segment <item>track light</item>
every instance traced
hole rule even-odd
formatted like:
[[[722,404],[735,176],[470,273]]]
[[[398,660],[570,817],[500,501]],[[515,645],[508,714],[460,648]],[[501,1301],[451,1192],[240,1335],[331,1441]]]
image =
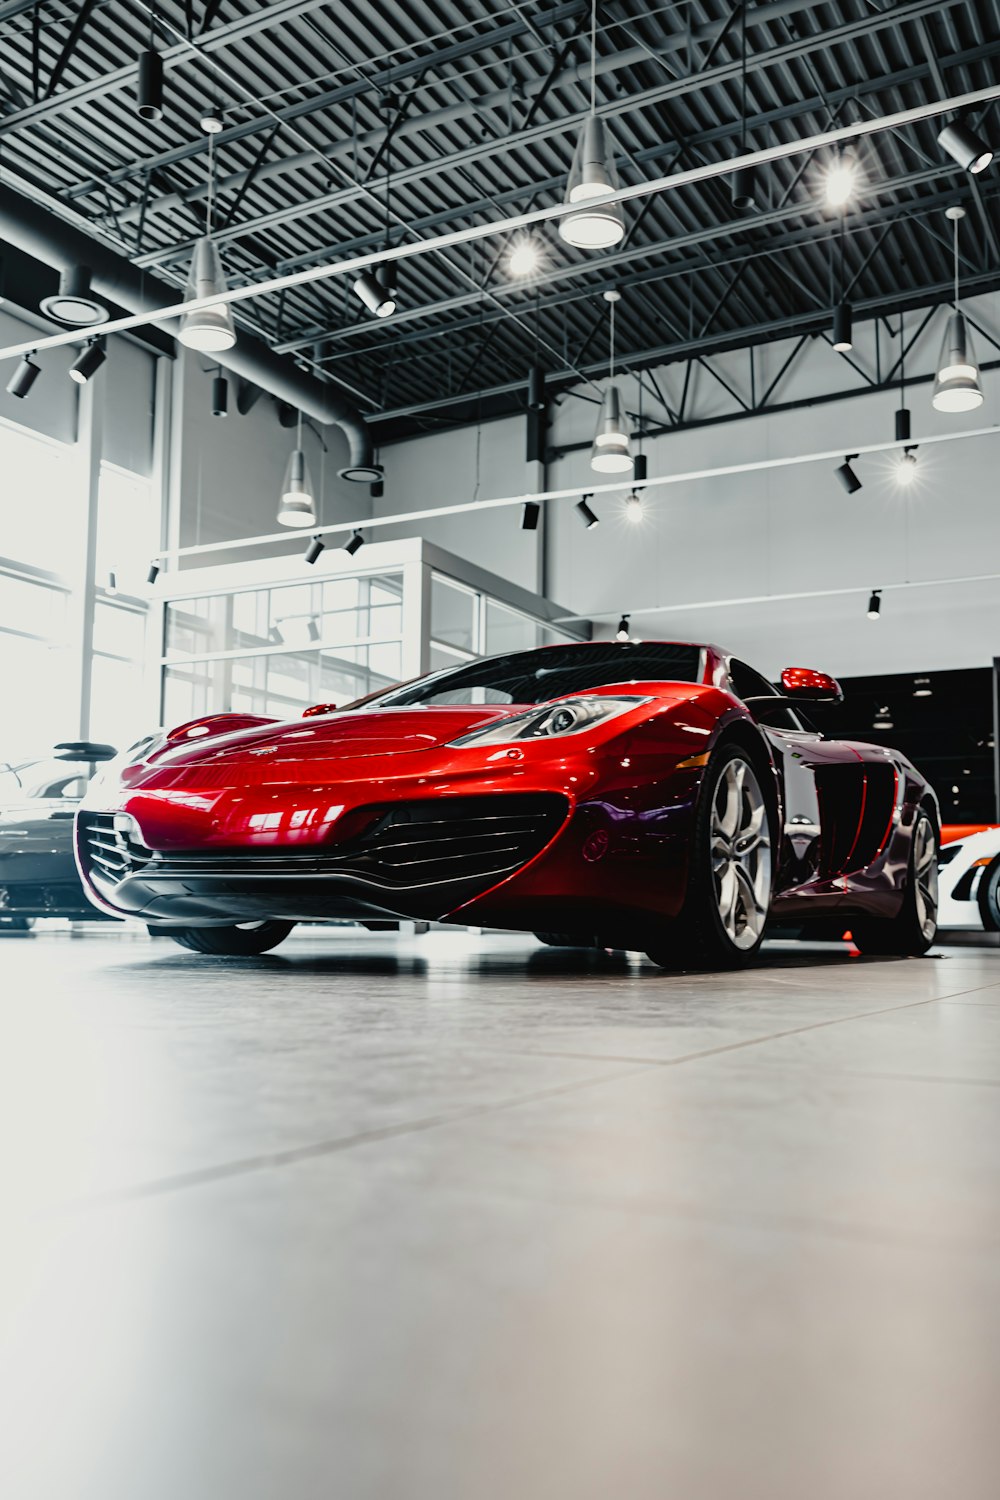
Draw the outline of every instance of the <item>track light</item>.
[[[232,348],[237,339],[229,304],[217,302],[182,315],[178,338],[185,347],[204,352],[221,352]],[[211,237],[207,235],[197,241],[184,297],[185,302],[218,297],[228,290],[217,247]]]
[[[904,487],[909,487],[917,477],[917,462],[916,449],[912,447],[906,447],[897,464],[895,477],[898,484]]]
[[[525,531],[536,531],[539,523],[541,508],[537,502],[527,501],[523,504],[521,523],[521,529]]]
[[[873,721],[873,728],[881,730],[893,729],[893,721],[888,706],[878,707]]]
[[[152,586],[155,583],[160,571],[160,566],[158,562],[153,559],[150,564],[147,574],[147,583]]]
[[[851,466],[851,459],[858,455],[848,455],[845,459],[844,463],[835,470],[837,477],[848,494],[856,493],[863,487],[862,483]]]
[[[507,259],[508,274],[517,279],[528,278],[536,273],[540,268],[542,260],[541,248],[537,240],[528,233],[521,233],[515,238]]]
[[[225,417],[228,413],[228,381],[220,373],[213,377],[211,388],[211,412],[214,417]]]
[[[279,645],[284,643],[284,636],[278,624],[274,624],[269,630],[268,635],[268,639],[271,644]]]
[[[576,509],[587,529],[592,529],[599,524],[599,518],[591,507],[588,502],[588,496],[584,496],[576,505]]]
[[[142,120],[157,121],[163,116],[163,65],[161,55],[152,49],[140,53],[138,62],[137,111]]]
[[[91,292],[91,271],[86,265],[74,265],[65,268],[60,274],[58,292],[41,299],[39,306],[44,314],[55,321],[74,327],[89,327],[105,322],[109,316],[108,309],[94,298]]]
[[[957,205],[948,208],[944,213],[953,222],[954,286],[954,310],[949,316],[942,346],[932,403],[936,410],[953,413],[974,410],[982,404],[984,398],[971,340],[964,315],[959,309],[959,269],[958,244],[959,224],[965,215],[965,210]]]
[[[105,595],[112,597],[116,596],[118,592],[116,572],[112,569],[108,574],[107,583],[105,587]]]
[[[325,549],[325,544],[319,536],[314,536],[308,546],[304,555],[304,560],[307,564],[311,565],[315,564],[322,553]]]
[[[314,643],[320,641],[320,630],[315,616],[310,616],[306,625],[307,638],[309,642]]]
[[[86,385],[92,377],[106,360],[106,341],[101,335],[90,340],[72,365],[69,372],[70,378],[80,385]]]
[[[881,602],[881,590],[872,590],[868,603],[867,614],[868,619],[873,620],[878,620],[880,616]]]
[[[848,203],[856,190],[858,175],[858,164],[856,155],[852,148],[848,148],[840,153],[827,169],[824,181],[824,195],[827,206],[841,208]]]
[[[939,144],[954,160],[962,169],[974,174],[980,174],[994,159],[994,151],[960,119],[945,126],[939,133],[937,139]]]
[[[641,522],[643,518],[643,507],[641,497],[636,491],[631,491],[625,502],[625,515],[627,520],[633,524]]]
[[[30,354],[25,354],[10,379],[6,387],[7,394],[22,399],[26,397],[41,372],[40,367],[34,364],[31,359]]]
[[[344,545],[343,550],[353,557],[361,548],[365,544],[365,540],[360,530],[355,530],[350,538]]]
[[[932,690],[930,684],[930,679],[926,677],[918,677],[914,679],[914,684],[913,697],[927,697],[932,696]]]
[[[629,625],[630,618],[627,614],[623,614],[620,619],[617,629],[616,636],[616,641],[622,643],[628,642],[630,638]]]
[[[852,333],[853,315],[851,303],[842,300],[834,309],[833,330],[833,348],[836,352],[845,353],[851,350],[853,346],[853,337]]]
[[[362,272],[353,284],[354,292],[374,316],[381,318],[389,317],[396,309],[395,293],[380,279],[367,270]]]

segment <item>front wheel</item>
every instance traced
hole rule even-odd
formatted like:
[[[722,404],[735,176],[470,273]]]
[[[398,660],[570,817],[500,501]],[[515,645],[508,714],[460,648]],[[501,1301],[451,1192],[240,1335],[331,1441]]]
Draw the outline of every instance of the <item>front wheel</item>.
[[[664,936],[664,941],[649,950],[648,957],[665,968],[689,965],[736,968],[750,961],[760,948],[769,911],[773,879],[770,817],[765,795],[750,757],[739,745],[731,744],[721,747],[708,766],[694,822],[688,890],[681,913]]]
[[[262,954],[274,948],[288,936],[295,924],[287,921],[272,919],[258,922],[248,922],[226,927],[189,927],[169,930],[169,936],[182,947],[201,954],[232,956],[249,956]]]
[[[892,919],[865,918],[851,923],[851,937],[861,953],[906,956],[923,956],[933,944],[937,930],[939,845],[934,823],[926,811],[920,809],[914,822],[903,903],[898,914]]]

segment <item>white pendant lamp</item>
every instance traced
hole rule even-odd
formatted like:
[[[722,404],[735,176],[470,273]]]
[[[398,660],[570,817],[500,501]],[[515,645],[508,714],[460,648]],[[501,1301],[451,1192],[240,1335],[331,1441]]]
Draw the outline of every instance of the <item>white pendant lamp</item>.
[[[932,403],[936,410],[951,413],[971,411],[982,405],[984,398],[970,333],[964,316],[959,309],[958,226],[966,211],[957,205],[946,210],[946,216],[954,223],[954,310],[949,316],[941,351]]]
[[[613,156],[602,120],[596,116],[596,0],[592,0],[591,25],[591,71],[590,114],[578,139],[568,180],[564,202],[583,205],[579,210],[560,219],[559,234],[569,245],[584,249],[607,248],[620,242],[625,234],[624,218],[619,203],[601,204],[590,202],[618,189],[618,182]]]
[[[615,305],[622,295],[614,289],[603,294],[610,307],[610,344],[609,383],[604,393],[591,456],[591,468],[598,473],[621,473],[631,471],[632,465],[629,435],[623,421],[620,394],[614,380],[615,328]]]
[[[184,300],[199,300],[217,297],[228,291],[218,250],[212,237],[212,223],[214,188],[214,165],[213,140],[215,129],[221,129],[221,123],[212,119],[208,139],[209,152],[207,217],[206,221],[207,233],[196,242]],[[184,346],[201,352],[218,353],[232,348],[236,342],[236,333],[229,304],[220,302],[182,315],[178,338]]]
[[[298,421],[296,446],[289,457],[276,521],[281,525],[298,528],[317,525],[317,521],[311,481],[302,442],[302,418],[300,412]]]

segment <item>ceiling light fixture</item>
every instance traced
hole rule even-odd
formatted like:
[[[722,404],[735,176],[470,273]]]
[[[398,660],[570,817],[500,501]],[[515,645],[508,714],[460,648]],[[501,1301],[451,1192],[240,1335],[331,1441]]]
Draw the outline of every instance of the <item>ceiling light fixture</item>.
[[[626,614],[622,614],[617,628],[616,637],[616,641],[620,643],[628,642],[630,638],[629,627],[630,616]]]
[[[603,295],[610,307],[609,366],[609,383],[604,393],[591,456],[591,468],[600,473],[618,473],[630,471],[633,467],[628,433],[623,423],[619,390],[614,383],[615,367],[615,308],[621,294],[615,290],[608,290]]]
[[[211,412],[214,417],[226,417],[228,413],[228,382],[219,370],[213,378],[211,386]]]
[[[849,495],[855,493],[863,487],[862,483],[851,466],[851,460],[858,458],[857,454],[846,456],[843,464],[837,467],[835,472],[840,482]]]
[[[881,590],[876,589],[871,592],[868,604],[867,613],[867,618],[874,621],[880,619],[881,599]]]
[[[541,410],[545,407],[545,388],[544,371],[540,365],[534,363],[529,367],[527,389],[527,404],[530,409]]]
[[[359,275],[352,284],[354,292],[372,314],[380,319],[390,316],[396,310],[396,301],[391,291],[378,276],[366,270]]]
[[[620,242],[625,232],[624,218],[620,204],[614,203],[600,205],[589,202],[617,190],[618,182],[613,157],[603,123],[596,113],[596,22],[597,0],[591,0],[591,52],[590,113],[578,139],[568,180],[564,203],[587,204],[577,212],[566,215],[559,220],[559,234],[569,245],[584,249],[607,248]]]
[[[507,258],[507,266],[509,274],[516,279],[530,278],[540,269],[542,261],[541,249],[537,240],[528,233],[521,233],[516,236]]]
[[[55,321],[75,327],[89,327],[105,322],[109,316],[109,310],[95,299],[91,292],[91,271],[86,265],[73,265],[63,269],[60,274],[58,292],[41,299],[39,306],[44,315]]]
[[[224,294],[228,290],[218,250],[212,237],[215,179],[214,150],[214,132],[208,131],[208,192],[206,214],[206,234],[196,242],[189,276],[184,295],[185,301],[211,299]],[[233,347],[236,342],[236,335],[230,304],[223,302],[216,302],[182,315],[178,338],[185,347],[204,352],[222,352]]]
[[[630,523],[637,524],[643,520],[643,506],[641,497],[636,491],[632,491],[625,500],[625,516]]]
[[[589,530],[600,524],[600,518],[588,503],[593,494],[589,492],[582,497],[575,507],[585,526]]]
[[[151,48],[139,54],[136,104],[139,117],[147,121],[158,121],[163,115],[163,64],[161,55]],[[153,12],[150,12],[150,42],[152,42]]]
[[[155,583],[160,571],[160,564],[154,559],[150,564],[147,574],[147,583],[152,586]]]
[[[304,555],[304,561],[310,565],[314,565],[322,553],[325,549],[325,545],[319,535],[313,537],[308,546]]]
[[[893,729],[893,722],[888,706],[877,708],[873,723],[873,727],[877,729]]]
[[[930,679],[926,677],[918,677],[914,679],[914,684],[913,697],[928,697],[932,695],[932,690],[930,684]]]
[[[106,341],[101,335],[90,339],[69,370],[70,378],[80,385],[86,385],[92,377],[106,360]]]
[[[847,147],[841,151],[827,169],[824,180],[824,195],[827,206],[842,209],[854,195],[858,184],[859,169],[857,155],[853,147]]]
[[[738,210],[752,209],[755,205],[754,176],[753,169],[748,167],[739,167],[733,172],[730,185],[732,206]],[[741,31],[741,118],[740,155],[745,154],[747,149],[747,49],[746,24],[746,4],[744,0],[740,7]]]
[[[849,352],[853,346],[853,312],[851,304],[846,301],[842,301],[834,308],[833,331],[832,329],[833,348],[836,352],[843,353]]]
[[[30,353],[24,355],[7,384],[6,389],[7,393],[16,398],[23,399],[27,396],[41,372],[40,366],[33,364]]]
[[[970,334],[963,314],[959,309],[959,262],[958,245],[959,225],[966,211],[955,204],[944,212],[954,225],[954,311],[949,315],[941,352],[932,403],[936,410],[947,412],[964,412],[979,408],[984,399]]]
[[[279,524],[291,527],[315,526],[317,520],[311,483],[302,442],[302,416],[300,411],[298,416],[296,446],[289,457],[277,518]]]
[[[916,446],[911,446],[904,449],[896,467],[895,477],[898,484],[903,487],[909,487],[917,477],[917,465]]]
[[[342,549],[353,557],[361,548],[365,544],[365,540],[360,530],[355,530],[350,538],[344,545]]]
[[[993,161],[995,152],[962,120],[958,119],[942,128],[937,137],[938,143],[954,160],[963,169],[972,174],[979,174]]]
[[[525,501],[522,511],[521,530],[535,532],[538,528],[541,511],[541,506],[537,502]]]

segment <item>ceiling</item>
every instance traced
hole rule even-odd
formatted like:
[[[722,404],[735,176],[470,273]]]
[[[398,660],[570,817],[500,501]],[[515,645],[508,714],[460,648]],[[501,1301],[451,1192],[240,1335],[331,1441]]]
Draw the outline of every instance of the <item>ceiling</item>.
[[[403,0],[364,5],[305,0],[125,3],[121,0],[0,0],[0,167],[139,265],[182,285],[194,239],[205,231],[207,155],[202,116],[220,115],[214,224],[231,286],[382,246],[387,230],[394,245],[558,203],[589,97],[590,2]],[[607,348],[605,289],[616,286],[619,364],[636,369],[796,334],[824,337],[841,269],[858,317],[946,300],[952,263],[945,206],[963,202],[962,277],[970,291],[1000,286],[1000,184],[996,164],[977,179],[961,171],[936,143],[937,123],[929,121],[862,141],[863,187],[844,218],[823,206],[819,186],[829,154],[782,159],[758,171],[756,207],[736,213],[723,177],[627,205],[627,239],[610,253],[571,250],[549,224],[535,231],[544,255],[542,272],[526,283],[510,277],[507,245],[491,239],[409,259],[400,268],[400,308],[392,319],[372,319],[341,277],[239,305],[239,320],[353,395],[383,440],[523,408],[526,368],[537,357],[556,390],[604,371]],[[1000,76],[999,0],[782,0],[746,7],[746,144],[756,149],[995,84]],[[730,158],[741,138],[741,9],[722,0],[664,3],[610,0],[598,7],[596,90],[623,184]],[[164,116],[148,123],[135,113],[136,59],[152,37],[166,67]],[[969,119],[985,136],[1000,139],[1000,111],[992,104]]]

